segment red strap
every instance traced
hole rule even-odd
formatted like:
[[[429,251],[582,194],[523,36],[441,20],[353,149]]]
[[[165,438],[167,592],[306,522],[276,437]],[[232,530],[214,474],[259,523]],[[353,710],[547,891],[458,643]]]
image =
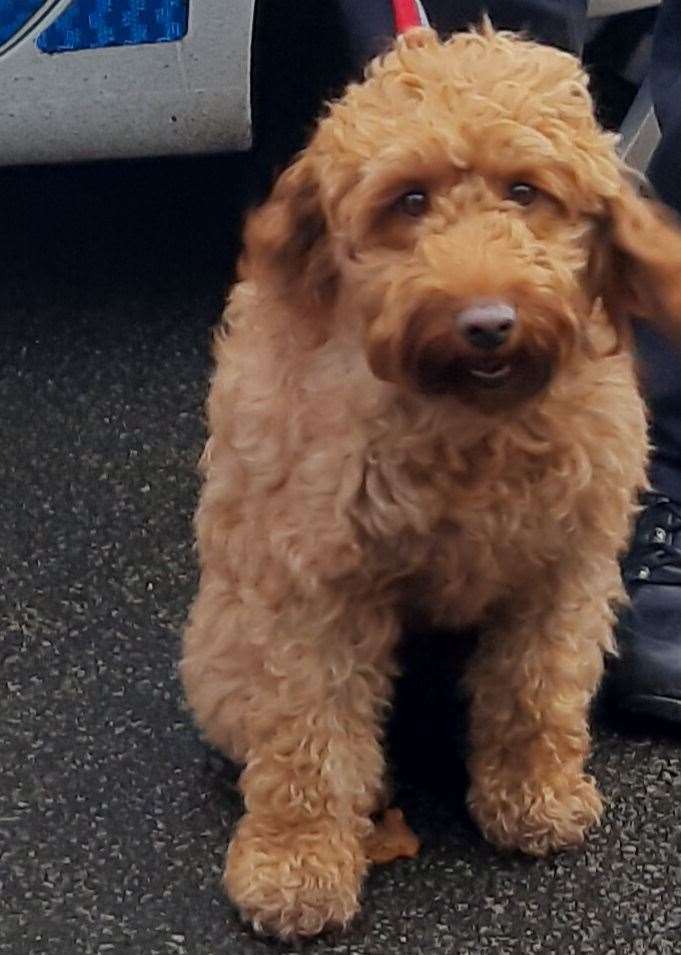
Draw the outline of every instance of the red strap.
[[[427,25],[427,20],[425,16],[425,12],[418,0],[393,0],[393,7],[396,30],[397,34],[401,34],[412,28]]]

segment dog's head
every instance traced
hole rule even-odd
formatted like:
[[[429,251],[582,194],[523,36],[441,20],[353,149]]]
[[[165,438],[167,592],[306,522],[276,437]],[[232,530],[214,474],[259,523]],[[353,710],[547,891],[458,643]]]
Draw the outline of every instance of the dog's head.
[[[628,314],[650,315],[664,325],[681,330],[681,236],[659,206],[637,198],[615,153],[616,138],[597,125],[584,73],[575,57],[484,26],[479,31],[459,34],[442,43],[431,30],[412,31],[369,67],[364,83],[353,85],[330,109],[307,148],[277,182],[270,200],[252,215],[246,229],[241,277],[263,278],[294,302],[302,324],[319,341],[333,333],[335,322],[358,323],[370,367],[378,377],[432,395],[452,395],[487,412],[505,408],[540,392],[552,377],[592,344],[591,330],[606,314],[618,329]]]

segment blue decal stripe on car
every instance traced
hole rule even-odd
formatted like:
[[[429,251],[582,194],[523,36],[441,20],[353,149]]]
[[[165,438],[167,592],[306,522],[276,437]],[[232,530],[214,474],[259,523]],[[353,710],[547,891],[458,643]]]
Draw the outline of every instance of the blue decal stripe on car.
[[[37,14],[41,7],[54,5],[53,1],[46,4],[46,0],[0,0],[0,46],[5,44],[9,40],[30,20]]]
[[[56,53],[128,45],[135,45],[177,41],[187,34],[189,0],[73,0],[72,4],[38,37],[37,46],[44,53]]]

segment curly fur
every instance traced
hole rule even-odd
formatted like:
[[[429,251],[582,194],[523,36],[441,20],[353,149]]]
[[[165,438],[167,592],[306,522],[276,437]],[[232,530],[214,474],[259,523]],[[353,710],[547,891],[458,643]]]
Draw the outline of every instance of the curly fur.
[[[615,155],[615,139],[595,122],[585,76],[574,57],[486,26],[442,42],[428,29],[411,32],[368,68],[367,77],[331,106],[308,147],[279,179],[269,200],[247,221],[240,276],[215,339],[216,368],[208,403],[210,437],[201,463],[205,481],[196,519],[202,577],[184,640],[183,681],[196,720],[209,741],[245,766],[241,779],[246,811],[229,846],[224,885],[242,914],[258,928],[283,937],[314,934],[354,916],[367,863],[362,844],[385,797],[381,735],[396,670],[394,651],[406,607],[417,606],[445,628],[480,627],[482,638],[464,679],[470,695],[470,811],[485,835],[500,847],[537,855],[577,844],[601,813],[600,799],[583,765],[589,749],[588,708],[612,644],[613,607],[624,597],[618,566],[640,489],[645,486],[646,421],[634,374],[625,315],[652,312],[662,328],[676,332],[681,311],[681,239],[661,210],[635,196]],[[521,320],[508,352],[515,372],[501,388],[485,389],[468,373],[473,360],[455,332],[452,315],[480,295],[513,301]],[[429,195],[430,207],[418,220],[401,214],[395,199],[416,186]],[[519,179],[539,187],[538,201],[526,209],[507,199],[507,185]],[[432,372],[452,378],[446,390],[427,387]]]

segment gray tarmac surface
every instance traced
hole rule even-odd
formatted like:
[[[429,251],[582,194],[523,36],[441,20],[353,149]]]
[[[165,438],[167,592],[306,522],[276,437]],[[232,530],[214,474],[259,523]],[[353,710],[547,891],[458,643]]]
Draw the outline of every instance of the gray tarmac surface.
[[[234,256],[240,211],[251,188],[249,158],[60,171],[28,170],[0,173],[0,229],[4,263],[0,287],[0,954],[143,953],[147,955],[266,955],[294,950],[255,938],[240,926],[219,887],[223,857],[230,830],[241,812],[234,769],[204,748],[182,707],[175,670],[181,626],[197,580],[190,523],[197,492],[195,465],[203,440],[202,408],[209,372],[209,329],[217,319]],[[371,872],[362,915],[345,936],[312,941],[304,950],[352,955],[520,953],[671,953],[681,951],[681,736],[658,726],[621,726],[599,717],[592,767],[609,802],[603,825],[581,851],[538,862],[499,855],[482,841],[464,813],[459,714],[444,674],[442,641],[423,639],[410,652],[410,674],[401,687],[392,735],[398,800],[424,843],[420,857]]]

